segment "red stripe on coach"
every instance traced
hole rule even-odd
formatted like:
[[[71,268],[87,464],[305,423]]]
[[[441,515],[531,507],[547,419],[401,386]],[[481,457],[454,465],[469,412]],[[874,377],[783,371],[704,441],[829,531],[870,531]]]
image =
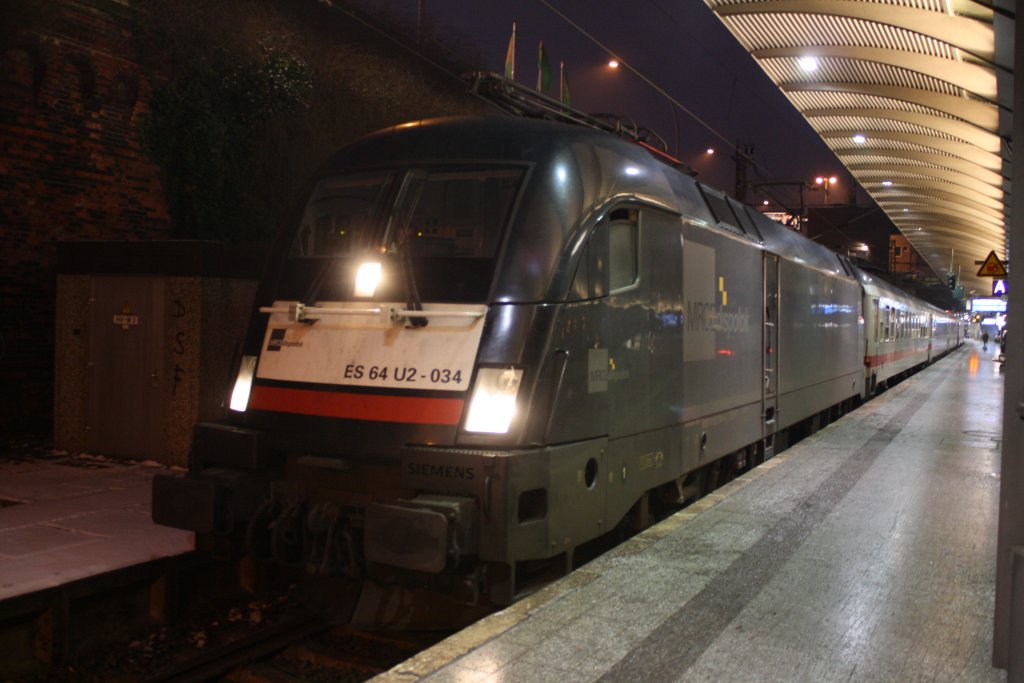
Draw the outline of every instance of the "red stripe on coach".
[[[927,358],[928,348],[922,347],[918,348],[906,349],[899,351],[865,357],[866,364],[870,367],[882,365],[888,362],[893,362],[917,355],[921,355]]]
[[[444,425],[459,425],[464,403],[463,399],[431,398],[347,393],[273,387],[255,385],[248,405],[251,409],[339,418],[391,422]]]

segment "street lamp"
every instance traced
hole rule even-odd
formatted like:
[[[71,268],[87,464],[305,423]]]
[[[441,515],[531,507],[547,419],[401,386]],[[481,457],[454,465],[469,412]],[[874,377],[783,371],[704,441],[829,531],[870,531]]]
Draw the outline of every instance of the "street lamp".
[[[675,144],[673,153],[677,160],[679,156],[680,130],[676,108],[676,104],[664,92],[660,92],[669,100],[670,110],[672,118],[675,135]],[[612,72],[617,71],[625,64],[614,57],[610,57],[606,65]],[[625,63],[626,69],[640,75],[642,79],[650,85],[653,85],[648,81],[634,69]],[[655,87],[656,91],[659,88]]]
[[[816,184],[824,187],[825,201],[826,206],[829,202],[829,192],[830,186],[837,183],[839,179],[835,176],[818,176],[815,180]]]

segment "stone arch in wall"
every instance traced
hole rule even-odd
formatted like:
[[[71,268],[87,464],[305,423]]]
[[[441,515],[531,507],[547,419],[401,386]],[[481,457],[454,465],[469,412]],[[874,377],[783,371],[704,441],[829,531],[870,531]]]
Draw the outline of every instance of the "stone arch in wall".
[[[65,58],[65,72],[67,80],[63,94],[66,96],[72,107],[80,113],[98,108],[99,104],[96,67],[88,56],[83,54],[72,54]]]
[[[120,69],[113,77],[106,81],[103,96],[103,103],[104,115],[113,121],[116,121],[122,125],[130,125],[134,118],[136,107],[140,99],[141,86],[139,75]]]
[[[138,75],[121,71],[110,81],[107,96],[107,106],[120,112],[132,113],[139,98],[140,87]]]
[[[42,46],[35,44],[24,44],[5,50],[0,57],[0,86],[9,96],[33,99],[37,98],[46,76],[46,59]]]

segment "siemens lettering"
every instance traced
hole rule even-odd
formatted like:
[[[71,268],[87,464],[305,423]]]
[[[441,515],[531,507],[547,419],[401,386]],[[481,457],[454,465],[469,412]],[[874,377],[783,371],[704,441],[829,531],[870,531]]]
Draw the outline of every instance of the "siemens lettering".
[[[451,465],[442,465],[426,463],[419,463],[411,462],[407,464],[407,474],[414,476],[438,478],[470,480],[475,479],[475,472],[473,467],[463,467]]]

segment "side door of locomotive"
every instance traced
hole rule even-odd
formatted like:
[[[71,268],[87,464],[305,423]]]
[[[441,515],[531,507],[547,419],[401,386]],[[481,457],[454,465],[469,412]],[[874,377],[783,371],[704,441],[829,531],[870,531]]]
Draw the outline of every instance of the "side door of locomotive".
[[[762,399],[763,437],[768,437],[776,431],[778,402],[778,383],[779,371],[778,362],[779,326],[779,256],[765,250],[763,260],[764,324],[763,339],[763,388]]]
[[[607,295],[603,301],[602,348],[590,351],[598,356],[591,366],[591,377],[608,395],[607,425],[610,439],[633,437],[632,449],[667,454],[672,438],[668,435],[679,423],[682,404],[683,359],[679,351],[683,344],[683,323],[681,229],[678,215],[662,209],[643,205],[623,204],[609,212],[595,232],[595,243],[603,247],[607,240]]]
[[[678,275],[679,242],[678,218],[668,212],[634,203],[625,203],[612,207],[591,231],[561,323],[556,346],[568,359],[543,441],[551,443],[605,435],[613,439],[676,423],[681,365],[677,356],[681,335]],[[673,283],[667,292],[665,283]]]

